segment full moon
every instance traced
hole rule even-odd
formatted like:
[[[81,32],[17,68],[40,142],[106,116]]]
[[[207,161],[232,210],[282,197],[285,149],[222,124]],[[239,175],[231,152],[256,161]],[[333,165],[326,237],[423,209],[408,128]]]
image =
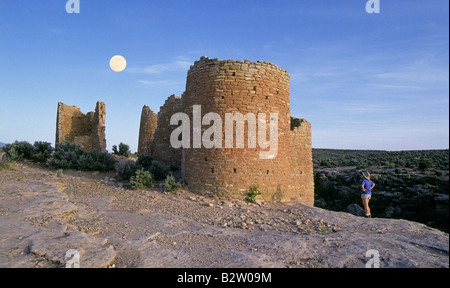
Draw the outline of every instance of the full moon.
[[[120,55],[115,55],[117,56],[112,57],[110,61],[110,67],[113,71],[117,72],[121,72],[126,69],[127,63],[124,57]]]

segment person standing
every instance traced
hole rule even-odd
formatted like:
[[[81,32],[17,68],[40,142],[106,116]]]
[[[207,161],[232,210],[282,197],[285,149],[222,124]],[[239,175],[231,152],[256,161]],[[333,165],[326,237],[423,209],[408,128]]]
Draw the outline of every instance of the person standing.
[[[361,196],[365,212],[365,216],[368,218],[371,218],[371,214],[369,205],[369,201],[371,198],[372,194],[372,190],[375,186],[374,182],[370,180],[370,173],[368,172],[364,172],[362,173],[363,179],[361,185],[362,190],[361,192]]]

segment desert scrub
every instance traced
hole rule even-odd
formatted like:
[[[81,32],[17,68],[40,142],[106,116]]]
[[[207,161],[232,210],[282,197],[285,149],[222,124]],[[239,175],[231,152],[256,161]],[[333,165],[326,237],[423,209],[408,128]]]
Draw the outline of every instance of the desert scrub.
[[[59,169],[56,171],[56,175],[58,178],[62,178],[63,176],[63,169]]]
[[[113,145],[112,150],[114,155],[118,155],[123,156],[128,158],[131,157],[131,153],[129,149],[129,145],[122,143],[120,143],[118,149],[116,145]]]
[[[313,149],[313,161],[315,167],[320,167],[323,160],[327,161],[327,166],[322,166],[331,168],[349,166],[357,166],[361,162],[365,162],[371,166],[382,166],[388,163],[392,166],[392,162],[396,167],[402,167],[413,168],[418,167],[421,160],[426,159],[433,164],[433,166],[443,170],[448,170],[449,164],[449,149],[439,150],[429,150],[407,151],[385,151],[363,150],[347,150],[325,149]]]
[[[50,143],[46,142],[38,141],[34,142],[34,146],[25,141],[16,141],[11,144],[7,144],[3,149],[5,153],[6,158],[12,161],[16,161],[31,160],[35,162],[45,163],[49,159],[52,154],[54,150]]]
[[[64,142],[62,143],[56,143],[55,151],[51,157],[47,161],[47,165],[55,169],[79,169],[79,161],[80,157],[85,153],[80,146],[74,143],[70,142]]]
[[[119,179],[124,180],[130,180],[131,177],[135,174],[137,170],[137,166],[135,162],[130,160],[120,163],[119,168],[118,166],[117,172]]]
[[[48,159],[49,159],[54,151],[54,149],[49,142],[37,141],[35,141],[33,147],[33,151],[32,160],[36,162],[42,163],[46,163]]]
[[[2,150],[5,152],[5,157],[11,161],[15,161],[32,160],[32,159],[34,152],[34,146],[29,143],[25,141],[15,141],[14,143],[5,145]]]
[[[56,143],[55,151],[51,157],[47,161],[47,165],[55,169],[78,169],[86,171],[97,171],[106,172],[115,170],[115,159],[109,154],[105,152],[100,152],[94,151],[86,152],[77,144],[70,142]]]
[[[145,187],[151,187],[153,184],[153,176],[149,172],[142,169],[138,169],[134,175],[130,177],[130,186],[134,189],[139,189]]]
[[[165,181],[164,190],[166,192],[176,192],[177,190],[181,188],[181,184],[176,182],[176,181],[173,175],[168,175]]]
[[[109,154],[105,152],[89,151],[91,152],[86,152],[82,155],[80,157],[78,164],[80,169],[86,171],[98,171],[105,172],[114,171],[116,162],[114,158]]]
[[[148,171],[154,176],[155,180],[159,181],[163,180],[167,177],[169,170],[170,169],[166,166],[157,161],[154,160]]]
[[[137,162],[136,160],[137,169],[142,169],[151,173],[156,181],[160,181],[165,180],[170,170],[169,166],[164,165],[159,162],[155,160],[149,155],[139,155]]]
[[[148,155],[144,155],[142,154],[138,156],[138,160],[136,162],[137,168],[140,169],[142,169],[141,168],[145,170],[151,166],[153,160],[154,160],[152,156]]]
[[[424,159],[420,161],[418,165],[419,169],[424,170],[422,171],[427,171],[428,169],[432,167],[432,163],[427,159]]]
[[[245,199],[247,202],[254,203],[256,202],[256,199],[255,199],[257,196],[262,194],[259,190],[260,187],[259,186],[256,182],[249,190]]]
[[[371,166],[370,165],[370,164],[366,162],[360,162],[362,163],[358,163],[357,168],[358,169],[365,169]]]

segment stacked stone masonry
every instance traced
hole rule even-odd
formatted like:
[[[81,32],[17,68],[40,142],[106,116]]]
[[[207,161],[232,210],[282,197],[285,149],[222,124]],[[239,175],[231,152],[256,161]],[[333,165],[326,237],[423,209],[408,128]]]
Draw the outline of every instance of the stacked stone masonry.
[[[173,115],[179,112],[182,112],[182,99],[175,95],[171,95],[165,102],[165,104],[160,108],[160,112],[158,114],[158,125],[156,129],[155,134],[153,141],[154,148],[154,152],[152,155],[155,159],[163,163],[168,165],[173,164],[181,167],[182,150],[173,148],[170,143],[170,137],[175,126],[170,126],[170,120]]]
[[[192,191],[206,195],[214,195],[244,199],[250,187],[256,183],[260,186],[261,198],[265,200],[300,201],[313,205],[314,201],[314,189],[311,136],[311,124],[304,119],[290,118],[290,76],[282,69],[271,63],[263,61],[253,62],[247,60],[243,61],[211,59],[205,56],[193,64],[187,74],[186,90],[181,97],[171,96],[165,103],[158,114],[157,126],[152,141],[154,149],[153,157],[163,163],[181,165],[182,176]],[[221,148],[193,148],[192,128],[190,138],[191,144],[189,148],[173,149],[170,140],[171,132],[179,126],[170,126],[170,117],[179,111],[188,114],[193,128],[193,105],[200,105],[202,117],[211,112],[217,113],[223,120],[227,113],[239,113],[245,116],[248,112],[257,115],[265,112],[267,128],[271,119],[271,113],[278,113],[278,151],[274,159],[260,159],[260,152],[269,151],[257,145],[255,149],[248,146],[249,131],[248,121],[244,121],[244,148],[236,148],[236,131],[233,132],[233,148],[226,148],[224,143]],[[224,119],[222,133],[222,139],[226,138]],[[202,125],[202,134],[211,126]],[[266,140],[270,139],[270,129],[266,130]]]
[[[86,114],[83,114],[78,107],[66,105],[60,102],[57,110],[56,139],[55,143],[69,142],[73,142],[81,146],[86,151],[91,151],[106,152],[105,122],[106,114],[105,104],[102,102],[97,102],[95,112],[90,112]]]
[[[138,155],[145,154],[154,154],[154,145],[153,141],[155,132],[157,127],[158,114],[154,113],[148,106],[144,106],[142,110],[141,116],[140,127],[138,147]]]

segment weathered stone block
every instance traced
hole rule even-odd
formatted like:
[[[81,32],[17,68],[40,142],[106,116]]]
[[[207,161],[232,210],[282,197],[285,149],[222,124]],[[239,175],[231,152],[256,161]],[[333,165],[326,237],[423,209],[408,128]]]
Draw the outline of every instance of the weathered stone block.
[[[86,151],[90,151],[95,150],[101,152],[106,152],[105,122],[106,118],[106,113],[105,104],[102,102],[97,102],[95,112],[90,112],[86,114],[83,114],[78,107],[66,105],[60,102],[58,105],[56,131],[56,138],[55,143],[59,143],[68,141],[73,142],[81,146]]]

